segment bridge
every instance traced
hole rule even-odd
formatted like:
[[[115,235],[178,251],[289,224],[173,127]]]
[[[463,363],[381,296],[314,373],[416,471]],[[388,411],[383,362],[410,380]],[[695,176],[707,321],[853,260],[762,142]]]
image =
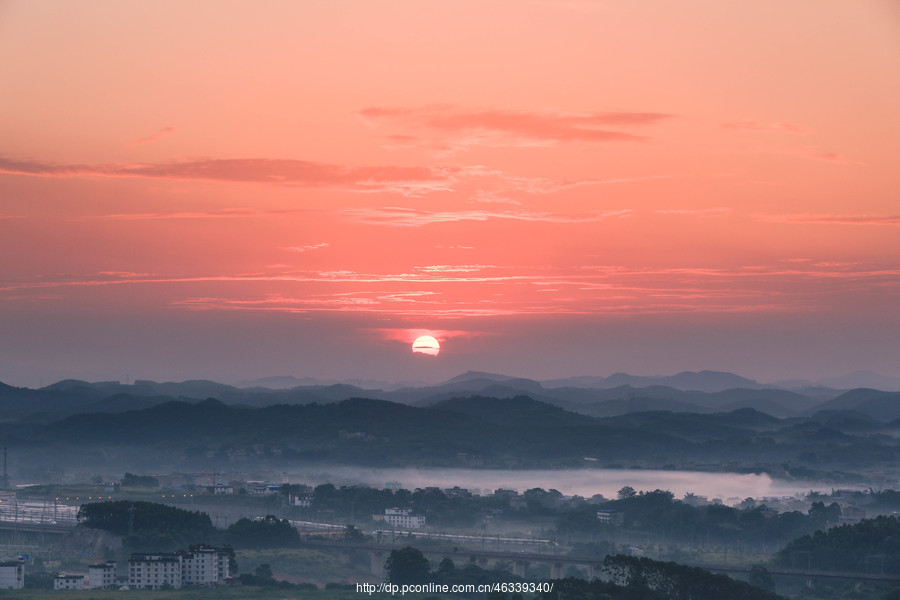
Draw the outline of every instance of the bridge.
[[[530,563],[542,563],[550,565],[550,575],[552,579],[562,578],[566,566],[587,567],[590,580],[601,576],[605,556],[573,556],[558,554],[508,551],[441,548],[424,546],[418,548],[424,555],[435,562],[445,557],[457,557],[474,558],[477,563],[483,566],[490,560],[510,562],[513,566],[513,574],[524,578],[526,566]],[[403,545],[341,542],[335,541],[310,541],[303,544],[309,549],[335,550],[341,553],[348,553],[355,550],[369,553],[371,570],[374,575],[382,576],[385,561],[392,550],[399,549],[409,544]],[[836,579],[868,581],[895,584],[900,584],[900,574],[889,574],[831,571],[807,569],[781,568],[768,568],[770,574],[802,578],[808,580]],[[727,574],[749,574],[751,567],[747,565],[680,563],[701,568],[709,571]]]

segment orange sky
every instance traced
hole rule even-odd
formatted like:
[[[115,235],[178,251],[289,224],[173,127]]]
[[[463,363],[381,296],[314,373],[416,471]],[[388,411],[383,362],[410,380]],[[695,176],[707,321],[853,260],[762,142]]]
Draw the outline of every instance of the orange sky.
[[[0,381],[32,386],[64,377],[236,380],[274,374],[336,378],[435,379],[473,368],[531,377],[721,369],[764,380],[835,375],[862,368],[900,376],[900,110],[900,8],[892,0],[627,1],[623,0],[172,2],[6,0],[0,8]],[[409,344],[419,332],[433,332],[444,344],[438,358],[411,355]]]

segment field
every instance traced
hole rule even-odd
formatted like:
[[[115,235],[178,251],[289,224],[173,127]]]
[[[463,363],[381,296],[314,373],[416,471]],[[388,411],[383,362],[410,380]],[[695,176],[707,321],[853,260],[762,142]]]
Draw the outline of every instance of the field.
[[[2,592],[4,599],[15,600],[256,600],[302,598],[312,600],[361,600],[362,596],[354,590],[337,589],[303,590],[290,590],[247,586],[246,587],[204,589],[190,589],[167,591],[134,590],[126,591],[84,590],[79,591],[49,590],[19,590]]]

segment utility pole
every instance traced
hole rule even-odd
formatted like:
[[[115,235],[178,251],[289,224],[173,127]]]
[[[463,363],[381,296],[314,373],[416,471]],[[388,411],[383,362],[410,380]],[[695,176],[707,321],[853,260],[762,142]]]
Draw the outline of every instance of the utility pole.
[[[7,463],[7,448],[8,447],[4,446],[3,451],[3,472],[2,481],[0,481],[0,489],[8,489],[9,482],[8,478]]]

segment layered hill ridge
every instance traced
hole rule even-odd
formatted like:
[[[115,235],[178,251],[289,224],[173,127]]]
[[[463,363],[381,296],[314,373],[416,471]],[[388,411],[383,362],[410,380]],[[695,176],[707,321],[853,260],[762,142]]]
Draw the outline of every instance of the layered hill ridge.
[[[787,389],[763,385],[735,374],[714,371],[684,372],[673,376],[643,377],[618,373],[608,377],[580,377],[542,382],[530,379],[476,371],[469,371],[437,385],[398,386],[370,389],[347,383],[320,383],[312,379],[272,378],[277,385],[302,381],[303,385],[270,388],[258,386],[242,388],[205,380],[160,383],[140,379],[131,384],[66,380],[39,389],[17,388],[0,383],[0,419],[7,421],[27,419],[33,422],[46,422],[81,413],[112,413],[144,408],[172,400],[197,400],[214,397],[227,404],[258,407],[280,404],[332,403],[356,397],[385,400],[418,406],[435,405],[452,398],[475,396],[499,398],[529,397],[575,413],[596,417],[615,416],[635,412],[661,410],[702,413],[750,408],[778,417],[811,415],[820,410],[852,410],[880,421],[889,421],[900,417],[900,393],[866,389],[848,391],[823,388]]]

